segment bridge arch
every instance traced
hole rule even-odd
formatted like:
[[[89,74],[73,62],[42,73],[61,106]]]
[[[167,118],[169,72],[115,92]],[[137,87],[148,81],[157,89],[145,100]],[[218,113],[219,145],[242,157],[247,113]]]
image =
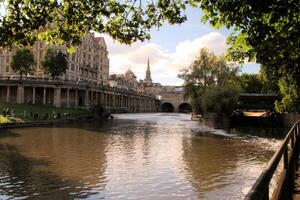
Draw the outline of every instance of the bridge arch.
[[[181,103],[178,107],[178,112],[185,113],[187,113],[192,112],[192,108],[190,104],[188,103]]]
[[[174,107],[171,103],[167,102],[165,102],[161,104],[160,108],[161,112],[174,112]]]

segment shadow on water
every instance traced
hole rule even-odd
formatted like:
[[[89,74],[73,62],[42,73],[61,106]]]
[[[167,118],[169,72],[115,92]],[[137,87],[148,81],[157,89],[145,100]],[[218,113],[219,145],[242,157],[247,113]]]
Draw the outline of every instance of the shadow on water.
[[[25,156],[21,154],[16,146],[5,144],[0,144],[0,152],[1,150],[0,159],[1,176],[0,181],[0,192],[2,197],[7,198],[23,198],[30,197],[30,199],[40,199],[41,197],[49,199],[59,199],[82,198],[86,198],[88,195],[81,195],[80,192],[81,184],[73,180],[68,180],[53,173],[47,170],[50,164],[48,160],[42,159],[33,159]],[[63,190],[60,188],[64,188]]]
[[[12,137],[20,137],[20,134],[19,134],[7,129],[2,129],[4,130],[0,130],[0,140],[1,138]]]
[[[63,130],[62,134],[49,130],[45,131],[44,127],[40,128],[32,128],[18,129],[4,132],[7,137],[0,138],[0,199],[13,199],[17,198],[42,199],[84,199],[96,197],[102,200],[106,195],[103,191],[105,184],[105,174],[104,176],[106,158],[104,154],[105,150],[105,138],[94,137],[93,134],[81,134],[76,132],[72,129],[68,130]],[[101,176],[103,180],[99,180]],[[16,138],[15,136],[21,136]]]

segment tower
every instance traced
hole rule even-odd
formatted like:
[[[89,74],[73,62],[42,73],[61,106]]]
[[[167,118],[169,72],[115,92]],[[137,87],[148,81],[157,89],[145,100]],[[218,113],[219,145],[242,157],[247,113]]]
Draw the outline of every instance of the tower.
[[[151,84],[152,83],[151,74],[150,66],[149,57],[148,59],[147,68],[146,72],[146,76],[144,80],[145,83],[147,83]]]

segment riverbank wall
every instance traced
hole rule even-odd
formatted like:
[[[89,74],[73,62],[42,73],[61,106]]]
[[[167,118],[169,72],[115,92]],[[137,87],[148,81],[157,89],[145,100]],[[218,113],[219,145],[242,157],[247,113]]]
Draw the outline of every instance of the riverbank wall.
[[[298,113],[289,113],[275,114],[268,117],[260,117],[238,116],[229,116],[222,114],[213,113],[209,113],[203,117],[204,122],[207,126],[218,129],[224,129],[244,126],[253,127],[276,127],[291,128],[298,119],[300,119],[300,114]]]
[[[295,112],[293,113],[287,113],[279,114],[279,116],[278,116],[280,123],[281,121],[281,126],[288,127],[286,128],[291,128],[296,122],[299,118],[300,120],[300,114]]]

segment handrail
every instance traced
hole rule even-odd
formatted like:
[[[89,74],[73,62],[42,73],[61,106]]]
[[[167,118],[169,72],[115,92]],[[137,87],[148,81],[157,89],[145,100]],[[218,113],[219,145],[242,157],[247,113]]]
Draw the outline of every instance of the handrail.
[[[275,189],[272,195],[272,199],[292,199],[292,197],[294,190],[295,173],[298,168],[299,154],[299,142],[300,138],[299,134],[300,128],[300,118],[293,126],[289,131],[286,136],[278,150],[274,154],[267,167],[262,173],[259,177],[246,196],[244,200],[254,200],[269,199],[269,184],[282,158],[283,158],[283,168],[281,172],[279,180]]]

